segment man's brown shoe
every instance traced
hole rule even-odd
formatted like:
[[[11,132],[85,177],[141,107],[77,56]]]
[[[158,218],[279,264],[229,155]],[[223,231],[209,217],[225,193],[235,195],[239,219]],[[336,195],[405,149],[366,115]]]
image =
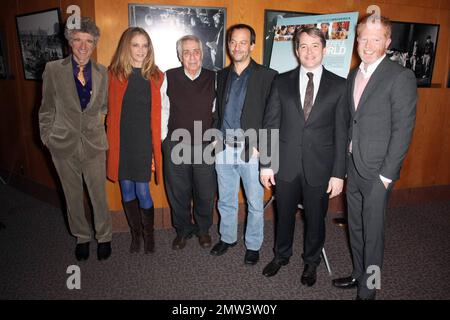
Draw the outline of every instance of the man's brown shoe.
[[[179,250],[184,248],[186,244],[186,238],[181,236],[177,236],[173,241],[172,245],[172,249],[175,250]]]
[[[187,240],[191,238],[193,235],[192,233],[185,236],[176,235],[178,236],[173,240],[172,245],[172,249],[175,250],[179,250],[183,249],[186,245]]]
[[[207,248],[211,247],[211,236],[208,234],[204,234],[206,235],[202,235],[198,236],[198,240],[201,247],[203,248]]]

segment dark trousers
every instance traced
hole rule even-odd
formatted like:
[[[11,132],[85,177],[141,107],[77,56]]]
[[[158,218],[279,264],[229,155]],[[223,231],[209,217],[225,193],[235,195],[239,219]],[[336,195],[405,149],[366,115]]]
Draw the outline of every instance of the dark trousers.
[[[369,180],[362,178],[357,171],[354,164],[352,155],[349,159],[347,190],[346,190],[348,206],[348,222],[351,248],[353,260],[353,270],[352,277],[358,280],[358,295],[362,298],[367,298],[374,297],[375,293],[375,289],[368,288],[367,281],[370,276],[374,274],[371,266],[376,266],[381,270],[383,260],[384,248],[384,226],[387,203],[389,195],[393,187],[393,183],[391,183],[387,190],[379,177]]]
[[[175,164],[171,158],[171,153],[173,149],[178,142],[171,141],[167,138],[163,143],[164,163],[164,176],[167,195],[172,213],[172,221],[178,235],[185,236],[192,234],[203,235],[208,233],[212,223],[214,200],[217,187],[217,182],[214,164],[205,164],[202,160],[202,164],[189,163]],[[192,158],[194,157],[194,152],[198,152],[203,151],[204,147],[198,147],[190,146]],[[193,213],[194,223],[192,220],[192,201],[193,203]]]
[[[320,262],[320,256],[325,240],[325,218],[328,207],[328,195],[326,192],[328,185],[315,187],[308,185],[303,175],[298,175],[293,181],[289,182],[281,180],[276,180],[276,196],[277,212],[276,229],[275,252],[275,259],[288,260],[292,255],[292,250],[295,226],[295,215],[298,208],[298,204],[301,202],[304,208],[305,227],[303,253],[303,259],[305,264],[318,265]]]

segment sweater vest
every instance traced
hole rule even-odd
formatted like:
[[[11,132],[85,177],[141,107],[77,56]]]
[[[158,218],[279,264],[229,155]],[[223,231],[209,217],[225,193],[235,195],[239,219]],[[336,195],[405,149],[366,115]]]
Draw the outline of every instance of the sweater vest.
[[[213,119],[212,112],[215,95],[215,73],[209,70],[203,68],[199,76],[194,80],[189,79],[186,75],[183,67],[180,67],[166,71],[167,83],[167,94],[170,100],[170,113],[168,127],[169,137],[175,129],[183,128],[189,131],[191,135],[191,141],[194,142],[194,121],[201,121],[202,125],[202,136],[206,130],[211,128]],[[203,137],[196,137],[197,141]]]

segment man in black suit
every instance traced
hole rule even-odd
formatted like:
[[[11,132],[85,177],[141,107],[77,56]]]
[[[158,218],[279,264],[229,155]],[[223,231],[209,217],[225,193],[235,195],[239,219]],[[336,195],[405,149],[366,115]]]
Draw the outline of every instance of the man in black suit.
[[[243,182],[248,208],[248,215],[245,236],[246,251],[244,261],[247,265],[255,265],[259,259],[259,251],[262,244],[264,220],[263,213],[263,188],[259,181],[258,143],[257,138],[246,134],[252,129],[254,133],[261,129],[267,102],[270,92],[272,81],[276,74],[275,71],[258,64],[251,59],[251,52],[253,51],[256,37],[252,27],[244,24],[239,24],[231,27],[228,31],[228,47],[232,64],[217,73],[217,94],[214,127],[221,131],[225,149],[216,154],[216,168],[218,183],[218,208],[221,218],[219,231],[221,236],[220,240],[211,250],[212,255],[221,255],[237,243],[238,209],[238,196],[241,177]]]
[[[391,24],[388,18],[369,16],[362,19],[357,28],[358,53],[362,61],[359,67],[350,72],[347,82],[347,95],[348,106],[351,117],[349,131],[348,182],[346,191],[348,207],[348,223],[353,262],[353,272],[350,276],[333,280],[333,285],[339,288],[347,288],[358,287],[357,299],[374,299],[376,292],[380,287],[381,269],[384,251],[384,224],[387,202],[395,180],[399,178],[401,167],[411,141],[415,121],[417,94],[417,87],[414,73],[389,59],[385,53],[391,42]]]
[[[264,129],[279,129],[279,172],[272,164],[266,168],[262,168],[260,176],[262,184],[268,189],[276,182],[277,220],[275,247],[275,258],[263,269],[263,274],[268,277],[274,276],[282,266],[288,264],[292,251],[297,206],[303,198],[306,225],[303,251],[304,269],[301,279],[302,284],[312,286],[316,281],[316,269],[321,260],[320,256],[325,240],[325,218],[328,207],[328,199],[339,195],[342,191],[345,174],[345,165],[348,117],[345,100],[345,80],[322,67],[322,61],[326,51],[326,39],[319,28],[304,28],[295,35],[295,47],[301,66],[278,76],[274,82],[264,121]]]

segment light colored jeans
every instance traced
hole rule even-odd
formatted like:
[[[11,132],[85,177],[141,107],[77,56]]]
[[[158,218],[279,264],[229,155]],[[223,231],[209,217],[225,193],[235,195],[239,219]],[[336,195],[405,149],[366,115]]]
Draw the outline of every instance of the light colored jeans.
[[[222,241],[229,244],[233,243],[237,241],[238,214],[238,196],[241,177],[242,179],[248,206],[248,211],[247,224],[245,234],[245,242],[247,249],[256,251],[260,249],[263,241],[264,215],[263,217],[263,200],[264,192],[259,180],[259,170],[258,157],[252,157],[248,163],[244,162],[241,158],[242,147],[236,148],[227,146],[224,150],[216,155],[216,168],[218,184],[218,208],[221,218],[219,230]]]

